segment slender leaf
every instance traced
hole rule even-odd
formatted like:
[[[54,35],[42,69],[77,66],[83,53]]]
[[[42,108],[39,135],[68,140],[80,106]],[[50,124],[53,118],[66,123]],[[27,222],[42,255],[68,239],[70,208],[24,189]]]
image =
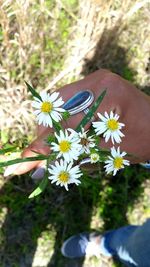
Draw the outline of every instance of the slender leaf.
[[[62,126],[60,125],[61,124],[53,120],[53,127],[55,131],[55,132],[59,134],[60,130],[62,130]]]
[[[41,100],[42,102],[42,98],[41,97],[32,86],[25,81],[26,84],[28,89],[34,97],[35,97]]]
[[[66,111],[62,113],[62,116],[64,120],[68,120],[69,116],[70,118],[70,113],[67,111]]]
[[[38,155],[40,156],[32,157],[20,158],[12,160],[9,160],[4,162],[0,162],[0,167],[4,167],[18,163],[33,161],[35,161],[44,160],[49,158],[49,154],[48,156],[44,155]]]
[[[45,140],[48,145],[51,145],[51,143],[56,141],[56,139],[54,135],[49,135],[46,140]]]
[[[42,180],[39,185],[29,196],[29,198],[33,198],[37,196],[43,192],[47,185],[48,181],[48,177],[46,174],[45,176]]]
[[[0,149],[0,155],[4,155],[5,154],[16,150],[16,147],[10,147],[8,148]]]
[[[102,93],[97,99],[94,104],[89,110],[89,111],[84,117],[77,127],[76,130],[77,132],[81,130],[82,126],[83,127],[90,121],[94,114],[97,109],[102,101],[106,93],[106,91],[105,89]]]

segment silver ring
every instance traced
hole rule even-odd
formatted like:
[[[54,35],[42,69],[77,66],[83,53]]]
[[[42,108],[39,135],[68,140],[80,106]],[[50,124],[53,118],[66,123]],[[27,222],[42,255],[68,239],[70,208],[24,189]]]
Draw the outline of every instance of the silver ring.
[[[94,100],[94,96],[92,91],[86,90],[82,90],[84,91],[80,91],[67,101],[62,107],[70,113],[70,115],[74,115],[81,112],[82,111],[84,111],[85,114],[87,114],[89,110],[88,107],[92,104]]]

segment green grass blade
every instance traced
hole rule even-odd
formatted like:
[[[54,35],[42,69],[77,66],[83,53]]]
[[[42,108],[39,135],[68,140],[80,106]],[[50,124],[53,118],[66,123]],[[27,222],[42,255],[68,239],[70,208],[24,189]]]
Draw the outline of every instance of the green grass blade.
[[[40,156],[32,157],[20,158],[12,160],[9,160],[4,162],[0,162],[0,167],[4,167],[18,163],[28,162],[31,161],[35,161],[44,160],[49,158],[49,154],[48,156],[44,155],[38,155]]]
[[[10,148],[0,149],[0,155],[3,155],[10,152],[15,151],[16,151],[16,147],[8,147]]]
[[[42,102],[42,98],[41,97],[32,86],[25,81],[26,84],[28,89],[34,97],[35,97],[41,100]]]
[[[106,93],[106,91],[105,89],[102,93],[97,99],[94,104],[89,110],[89,111],[84,117],[77,127],[76,130],[78,132],[80,131],[82,127],[83,127],[90,121],[94,114],[97,109],[102,101]]]
[[[56,133],[59,134],[60,130],[64,130],[63,129],[60,123],[53,120],[53,127]]]
[[[48,178],[46,174],[45,176],[42,180],[39,185],[29,196],[30,199],[35,197],[42,193],[46,187],[48,182]]]

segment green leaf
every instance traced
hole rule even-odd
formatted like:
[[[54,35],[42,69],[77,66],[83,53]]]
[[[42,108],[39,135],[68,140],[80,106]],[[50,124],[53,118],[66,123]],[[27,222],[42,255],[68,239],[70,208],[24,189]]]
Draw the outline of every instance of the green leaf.
[[[59,134],[60,130],[62,130],[62,126],[60,125],[61,124],[53,120],[53,126],[57,134],[58,132]]]
[[[56,139],[54,135],[49,135],[46,140],[46,143],[50,145],[51,145],[52,142],[55,142]]]
[[[66,111],[62,113],[62,116],[64,120],[66,120],[70,117],[70,113],[67,111]]]
[[[100,141],[100,137],[96,135],[94,136],[95,142],[95,143],[99,148]]]
[[[44,160],[49,158],[49,154],[48,156],[44,155],[41,155],[34,157],[20,158],[12,160],[9,160],[4,162],[0,162],[0,167],[4,167],[18,163],[33,161],[35,161]]]
[[[32,86],[25,81],[26,84],[28,89],[34,97],[35,97],[42,101],[42,98],[41,97]]]
[[[29,196],[29,198],[33,198],[37,196],[43,192],[46,187],[48,182],[48,178],[46,174],[45,176],[42,180],[39,185]]]
[[[10,148],[0,149],[0,155],[3,155],[10,152],[15,151],[16,151],[16,147],[8,147]]]
[[[76,130],[78,132],[80,131],[82,127],[83,127],[90,121],[94,114],[97,109],[102,101],[106,93],[106,91],[105,89],[102,93],[97,99],[93,105],[89,110],[89,111],[84,117],[77,127]]]

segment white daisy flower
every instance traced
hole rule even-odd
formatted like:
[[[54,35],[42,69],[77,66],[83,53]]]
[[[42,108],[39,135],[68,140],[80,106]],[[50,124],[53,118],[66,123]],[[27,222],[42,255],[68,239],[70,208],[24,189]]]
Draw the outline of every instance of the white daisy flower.
[[[52,145],[51,149],[55,152],[59,152],[57,156],[57,158],[62,157],[67,161],[65,162],[71,162],[69,161],[77,160],[80,154],[81,148],[82,148],[80,144],[79,143],[78,133],[72,129],[68,128],[67,130],[66,128],[64,133],[61,129],[59,135],[55,133],[56,139],[57,137],[58,144],[53,142],[52,142],[51,146]]]
[[[120,147],[117,148],[119,149],[115,149],[115,147],[112,147],[111,150],[111,156],[108,156],[108,160],[105,161],[106,165],[103,167],[106,168],[106,173],[108,174],[112,172],[113,172],[113,175],[116,175],[117,171],[125,167],[123,166],[126,165],[130,165],[129,161],[122,158],[128,153],[124,152],[120,152]]]
[[[98,153],[91,153],[90,155],[91,163],[97,163],[98,162],[100,158]]]
[[[64,186],[67,191],[68,191],[68,185],[74,183],[77,185],[78,185],[81,183],[79,179],[82,175],[81,171],[78,165],[77,165],[73,167],[73,163],[70,162],[69,164],[65,161],[61,159],[60,162],[56,161],[55,164],[56,165],[50,165],[48,169],[50,176],[48,177],[51,181],[51,183],[55,183],[56,181],[56,185]]]
[[[82,148],[81,149],[80,153],[82,154],[83,153],[90,154],[90,148],[93,148],[95,145],[94,141],[95,141],[93,137],[94,136],[87,136],[87,132],[89,131],[84,131],[84,127],[83,129],[82,127],[81,132],[78,133],[79,143],[80,143]]]
[[[47,93],[44,91],[43,90],[40,94],[41,100],[35,97],[34,98],[35,101],[33,101],[32,106],[36,109],[34,112],[35,116],[36,114],[36,119],[39,125],[44,124],[42,125],[46,127],[50,126],[52,129],[53,124],[53,120],[57,122],[59,122],[62,118],[61,112],[62,112],[66,111],[62,108],[59,107],[62,106],[64,102],[61,97],[59,98],[58,99],[59,93],[60,92],[55,92],[51,94]]]
[[[102,114],[98,113],[97,114],[101,121],[95,122],[93,122],[93,126],[97,135],[103,134],[104,139],[105,137],[105,142],[109,142],[107,141],[111,138],[112,143],[114,144],[114,140],[116,143],[120,143],[121,141],[121,137],[125,136],[124,135],[120,130],[121,130],[123,126],[126,126],[122,123],[118,122],[119,117],[117,114],[113,114],[113,112],[111,111],[109,116],[107,112],[104,113],[104,117]]]

